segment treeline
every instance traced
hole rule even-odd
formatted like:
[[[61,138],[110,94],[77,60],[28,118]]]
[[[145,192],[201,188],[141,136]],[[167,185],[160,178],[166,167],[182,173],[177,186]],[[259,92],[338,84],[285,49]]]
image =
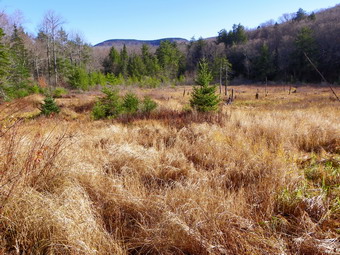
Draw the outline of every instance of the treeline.
[[[154,51],[149,46],[144,44],[140,49],[130,49],[130,55],[126,46],[119,51],[112,47],[107,55],[103,60],[102,71],[106,75],[108,84],[135,84],[152,87],[162,84],[193,84],[198,67],[198,63],[203,59],[207,60],[213,73],[213,79],[217,82],[222,77],[228,76],[231,71],[230,64],[227,59],[223,48],[215,43],[211,44],[202,38],[198,40],[193,39],[183,48],[175,42],[165,41],[161,42],[159,47]],[[230,69],[225,72],[225,65]],[[223,74],[220,72],[223,66]]]
[[[308,14],[301,8],[295,13],[282,15],[278,21],[269,21],[254,29],[248,30],[240,24],[234,25],[230,31],[221,30],[216,38],[208,39],[192,39],[184,50],[179,48],[175,43],[165,42],[157,49],[155,53],[151,54],[147,46],[143,46],[139,54],[133,53],[128,55],[125,47],[119,53],[113,46],[104,62],[103,69],[106,74],[111,73],[118,77],[133,77],[136,82],[142,80],[146,77],[151,77],[161,82],[177,79],[185,80],[186,83],[192,84],[193,78],[197,71],[198,63],[203,58],[207,60],[213,73],[213,79],[215,83],[231,81],[235,83],[254,82],[261,82],[320,83],[322,80],[315,67],[322,73],[330,83],[340,83],[340,43],[339,39],[340,29],[340,23],[337,19],[340,15],[340,5],[330,9]]]
[[[125,44],[121,51],[119,52],[112,46],[108,55],[103,62],[103,70],[107,77],[110,77],[110,73],[113,77],[118,77],[119,80],[126,79],[131,79],[136,82],[142,82],[148,79],[150,83],[167,82],[176,82],[176,80],[180,80],[183,76],[185,72],[185,56],[178,48],[176,44],[169,41],[163,41],[157,49],[155,53],[151,53],[149,48],[147,45],[143,45],[141,49],[141,54],[131,53],[133,54],[128,54]]]
[[[330,83],[340,83],[340,23],[338,19],[340,15],[340,5],[333,8],[315,13],[308,14],[300,8],[296,13],[283,15],[278,22],[272,21],[265,23],[255,29],[248,30],[240,24],[234,25],[230,31],[224,29],[219,32],[216,38],[192,40],[184,47],[173,42],[165,41],[155,50],[145,45],[140,49],[129,49],[125,47],[119,51],[113,47],[109,50],[94,48],[85,42],[79,34],[69,33],[63,29],[63,19],[52,11],[47,12],[42,19],[37,35],[30,35],[24,31],[20,21],[4,13],[0,13],[0,97],[9,99],[26,95],[40,90],[46,87],[55,87],[59,86],[85,90],[93,86],[109,84],[114,85],[136,85],[154,87],[164,84],[192,84],[198,67],[198,63],[202,59],[206,60],[212,73],[214,83],[236,82],[309,82],[318,83],[322,80],[307,59],[307,55]]]

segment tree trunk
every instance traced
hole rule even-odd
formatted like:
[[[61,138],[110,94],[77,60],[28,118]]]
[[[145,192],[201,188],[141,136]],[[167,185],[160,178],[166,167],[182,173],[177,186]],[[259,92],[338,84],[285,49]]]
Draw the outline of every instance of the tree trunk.
[[[51,70],[50,55],[50,41],[48,37],[47,39],[47,60],[48,76],[48,83],[50,86],[51,82]]]
[[[225,76],[226,74],[225,81],[225,95],[228,96],[228,65],[226,65],[226,67],[225,72],[226,70]]]
[[[54,68],[54,74],[55,76],[54,85],[57,86],[58,78],[57,62],[56,48],[55,45],[55,40],[53,37],[53,52]]]
[[[220,75],[219,86],[219,91],[221,95],[222,93],[222,63],[220,66],[220,71],[219,69],[220,73],[219,71]]]

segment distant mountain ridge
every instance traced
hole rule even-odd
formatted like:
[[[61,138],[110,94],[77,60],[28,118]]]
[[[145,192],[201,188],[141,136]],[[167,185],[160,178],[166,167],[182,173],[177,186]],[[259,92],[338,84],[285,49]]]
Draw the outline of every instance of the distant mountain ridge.
[[[146,40],[126,39],[112,39],[104,41],[93,46],[96,47],[110,47],[114,46],[117,47],[121,47],[125,44],[127,47],[130,46],[141,46],[144,44],[146,44],[152,46],[156,46],[156,47],[160,45],[162,41],[167,41],[179,43],[186,43],[190,42],[186,39],[180,38],[162,38],[164,39],[150,40]]]

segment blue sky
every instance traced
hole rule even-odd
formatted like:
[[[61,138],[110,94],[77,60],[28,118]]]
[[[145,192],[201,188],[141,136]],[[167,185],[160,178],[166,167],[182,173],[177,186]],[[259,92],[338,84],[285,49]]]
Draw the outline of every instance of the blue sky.
[[[201,35],[203,38],[215,36],[223,28],[229,30],[234,23],[240,23],[249,28],[253,28],[266,21],[271,19],[275,20],[284,13],[296,12],[300,7],[309,12],[324,8],[332,7],[339,3],[339,0],[286,0],[282,1],[266,0],[245,0],[241,1],[217,0],[128,0],[121,1],[113,0],[89,1],[85,0],[0,0],[0,8],[7,13],[12,13],[16,10],[22,11],[26,20],[24,26],[30,33],[36,33],[38,25],[47,10],[53,10],[59,15],[63,17],[66,22],[64,26],[66,30],[80,31],[88,43],[95,44],[108,39],[142,39],[147,40],[171,37],[180,37],[188,39],[194,36],[198,39]]]

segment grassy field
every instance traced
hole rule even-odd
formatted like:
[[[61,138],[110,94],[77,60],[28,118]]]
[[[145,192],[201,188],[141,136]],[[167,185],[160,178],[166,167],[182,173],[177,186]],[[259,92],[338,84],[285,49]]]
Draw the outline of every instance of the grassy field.
[[[149,90],[131,89],[139,95],[149,95],[158,102],[160,108],[148,117],[100,121],[91,120],[90,111],[100,93],[72,94],[56,100],[62,109],[60,114],[51,118],[39,117],[39,104],[44,97],[35,95],[0,105],[0,254],[340,254],[340,105],[327,88],[299,87],[296,93],[288,94],[288,86],[269,87],[267,97],[262,86],[233,86],[236,99],[232,105],[223,105],[221,112],[211,115],[203,115],[182,110],[188,108],[191,87],[180,87]],[[259,89],[259,99],[254,98]]]

